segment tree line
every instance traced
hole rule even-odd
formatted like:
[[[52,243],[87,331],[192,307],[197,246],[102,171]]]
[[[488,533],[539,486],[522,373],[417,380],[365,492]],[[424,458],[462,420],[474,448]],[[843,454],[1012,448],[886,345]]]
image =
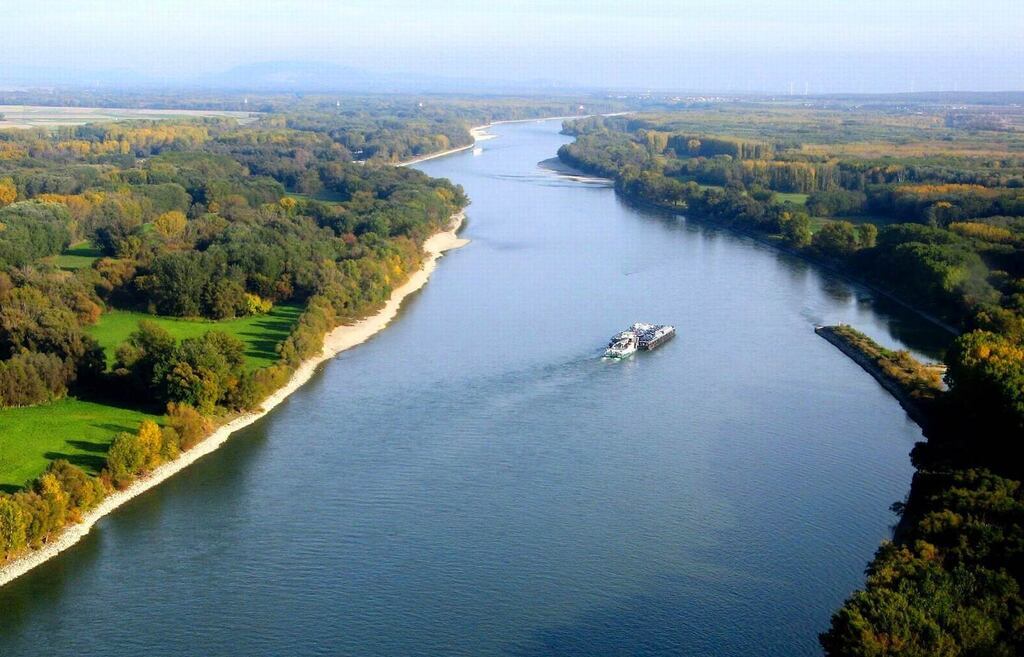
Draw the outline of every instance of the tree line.
[[[820,639],[826,655],[963,656],[1024,654],[1024,490],[1020,484],[1024,473],[1016,452],[1024,427],[1024,198],[1002,175],[976,176],[978,162],[964,164],[959,176],[952,155],[945,162],[944,175],[924,183],[915,175],[915,161],[891,161],[884,177],[871,179],[870,166],[858,159],[814,164],[800,179],[794,162],[742,158],[757,152],[734,147],[731,154],[703,155],[692,134],[675,134],[652,119],[636,116],[613,121],[589,119],[568,124],[577,141],[562,148],[558,156],[570,166],[615,179],[616,190],[625,197],[752,233],[862,278],[961,327],[946,356],[948,389],[931,407],[927,441],[916,446],[911,457],[917,470],[908,499],[893,506],[901,518],[894,541],[884,543],[869,566],[865,586],[845,601]],[[810,191],[805,205],[782,199],[779,192]],[[766,159],[787,147],[764,148]],[[748,135],[736,142],[756,143]]]
[[[242,127],[218,119],[164,123],[144,122],[3,134],[3,141],[17,145],[0,162],[0,408],[44,404],[70,394],[116,400],[143,408],[166,407],[162,423],[144,422],[137,432],[115,436],[98,479],[66,461],[53,461],[45,473],[17,493],[0,495],[0,555],[38,546],[100,502],[103,497],[195,445],[211,429],[210,417],[256,408],[265,397],[285,383],[302,361],[320,352],[326,331],[372,311],[421,264],[423,241],[468,202],[461,188],[411,169],[356,164],[346,159],[328,135],[319,132]],[[110,309],[130,309],[161,315],[213,320],[265,313],[278,303],[302,304],[305,308],[287,338],[277,345],[277,363],[254,371],[245,368],[243,343],[216,329],[180,341],[154,323],[144,321],[115,351],[112,368],[88,328]],[[100,252],[89,267],[61,268],[59,254],[83,240]],[[292,171],[315,171],[326,200],[302,194],[302,178]],[[273,143],[279,165],[253,166],[261,157],[250,149],[261,143]]]

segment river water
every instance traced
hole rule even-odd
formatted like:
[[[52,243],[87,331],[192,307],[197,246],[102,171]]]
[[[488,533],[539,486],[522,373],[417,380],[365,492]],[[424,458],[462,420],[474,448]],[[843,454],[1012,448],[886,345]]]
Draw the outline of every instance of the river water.
[[[421,170],[462,183],[473,200],[464,234],[473,243],[444,257],[427,288],[408,300],[399,319],[371,341],[332,360],[305,388],[214,454],[105,519],[76,547],[0,591],[0,655],[361,655],[588,655],[813,655],[832,610],[862,581],[862,570],[894,520],[887,507],[906,493],[912,473],[907,454],[921,433],[873,379],[812,331],[816,323],[850,322],[885,343],[934,356],[945,338],[922,321],[798,260],[744,237],[626,206],[607,185],[570,180],[536,166],[566,141],[557,121],[496,126],[481,149],[423,163]],[[680,335],[661,349],[616,364],[598,358],[608,337],[635,321],[675,323]]]

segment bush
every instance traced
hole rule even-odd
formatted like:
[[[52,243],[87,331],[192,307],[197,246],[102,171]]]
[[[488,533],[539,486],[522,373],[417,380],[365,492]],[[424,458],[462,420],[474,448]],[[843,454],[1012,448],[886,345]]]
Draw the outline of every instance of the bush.
[[[846,257],[852,254],[857,249],[860,242],[856,229],[852,223],[844,221],[827,222],[813,237],[811,243],[814,248],[824,255],[836,257]]]
[[[74,368],[72,362],[63,360],[53,353],[22,352],[5,361],[0,361],[0,408],[35,405],[62,398],[66,395],[69,383],[74,377]]]
[[[188,404],[170,402],[167,406],[166,425],[176,431],[181,451],[190,449],[203,439],[211,431],[211,424],[209,420]]]
[[[864,192],[835,189],[824,191],[817,191],[810,194],[807,200],[806,206],[809,212],[817,216],[832,216],[857,214],[863,211],[868,200]]]
[[[107,468],[115,485],[120,488],[127,486],[138,476],[160,465],[163,445],[163,437],[159,426],[148,419],[141,423],[137,434],[122,432],[115,437],[107,456]]]
[[[13,495],[0,494],[0,555],[9,556],[27,547],[38,547],[52,534],[61,530],[68,522],[78,522],[83,512],[95,507],[105,496],[106,490],[100,480],[88,476],[84,471],[64,460],[56,460],[27,488]]]

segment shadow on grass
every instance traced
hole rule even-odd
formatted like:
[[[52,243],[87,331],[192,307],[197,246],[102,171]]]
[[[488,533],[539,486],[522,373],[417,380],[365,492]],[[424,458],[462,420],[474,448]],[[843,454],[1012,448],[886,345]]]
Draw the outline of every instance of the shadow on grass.
[[[300,313],[296,313],[291,319],[270,318],[252,323],[253,328],[259,330],[240,332],[239,335],[244,338],[248,346],[245,354],[251,358],[258,358],[276,362],[278,357],[277,346],[287,338]]]
[[[112,435],[123,432],[134,433],[138,430],[138,425],[132,426],[123,424],[107,423],[98,423],[91,425],[96,428],[111,432]],[[91,444],[84,441],[67,441],[72,445],[77,447],[76,442],[84,444]],[[107,448],[104,446],[103,451]],[[87,450],[91,452],[95,450]]]
[[[154,401],[129,398],[114,385],[110,384],[106,381],[101,380],[90,385],[78,385],[72,391],[71,395],[82,401],[100,404],[114,408],[160,415],[164,413],[165,409],[163,405]],[[118,425],[109,425],[116,431],[130,430]]]
[[[24,486],[19,486],[12,484],[0,484],[0,493],[7,493],[12,494],[24,489]]]
[[[72,454],[54,451],[46,452],[43,456],[51,461],[59,459],[63,459],[93,474],[98,474],[106,464],[106,456],[110,443],[81,440],[67,440],[67,445],[85,453],[76,453]],[[118,427],[118,425],[95,425],[105,429],[118,430],[129,430],[129,427]]]
[[[108,451],[109,445],[108,443],[98,442],[93,442],[81,440],[69,440],[66,441],[68,445],[84,452],[102,453],[104,454]],[[106,426],[113,426],[111,425],[103,425]]]
[[[246,337],[247,348],[244,354],[251,358],[255,358],[268,360],[272,362],[278,358],[276,347],[284,339],[278,340],[268,339],[259,337],[261,334],[241,334]],[[251,336],[258,338],[254,340]]]
[[[90,454],[73,454],[51,451],[44,453],[45,458],[51,461],[63,459],[74,465],[79,467],[92,474],[98,474],[106,464],[105,451],[104,449],[104,455]]]
[[[62,458],[73,466],[77,466],[88,473],[98,475],[100,470],[106,465],[106,456],[97,454],[71,454],[60,451],[48,451],[42,455],[51,461],[57,461],[58,458]]]

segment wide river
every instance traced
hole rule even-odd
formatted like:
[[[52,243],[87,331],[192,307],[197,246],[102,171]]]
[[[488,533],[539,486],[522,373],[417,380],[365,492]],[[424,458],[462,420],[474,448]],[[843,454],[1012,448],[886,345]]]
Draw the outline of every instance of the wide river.
[[[463,184],[473,201],[464,235],[473,243],[444,257],[425,290],[408,300],[399,319],[369,342],[336,358],[289,400],[213,454],[105,519],[76,547],[0,591],[0,656],[15,656],[548,655],[812,656],[832,611],[862,580],[864,566],[894,521],[888,505],[906,495],[912,471],[907,455],[921,432],[871,377],[811,330],[816,323],[849,322],[888,344],[934,356],[944,337],[918,318],[873,299],[868,292],[742,236],[628,207],[607,185],[570,180],[536,166],[566,141],[556,121],[496,126],[480,148],[418,165],[424,172]],[[621,362],[601,361],[607,338],[636,320],[673,323],[680,335],[661,349]]]

